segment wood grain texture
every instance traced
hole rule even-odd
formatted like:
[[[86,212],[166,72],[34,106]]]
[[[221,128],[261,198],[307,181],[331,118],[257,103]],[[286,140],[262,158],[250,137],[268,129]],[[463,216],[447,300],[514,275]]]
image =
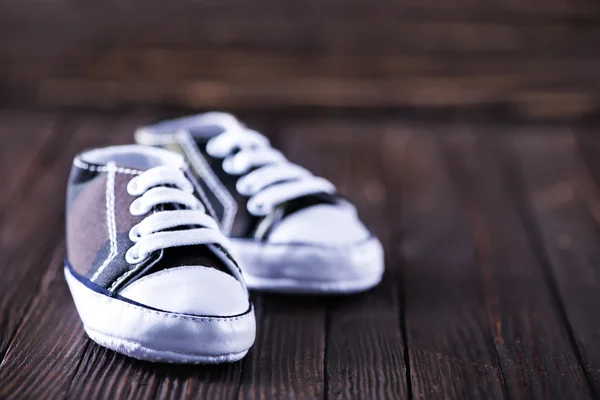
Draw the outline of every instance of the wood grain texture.
[[[15,170],[15,174],[21,175],[20,186],[12,194],[2,213],[2,221],[0,234],[3,256],[0,262],[0,269],[5,271],[0,286],[0,356],[3,357],[7,350],[11,339],[29,306],[32,296],[38,291],[42,276],[48,265],[49,258],[58,242],[57,232],[63,228],[63,205],[64,181],[56,178],[67,176],[72,157],[67,151],[75,152],[75,147],[65,147],[58,137],[71,138],[73,131],[59,132],[55,128],[49,142],[35,158],[31,165],[23,171]],[[23,148],[23,157],[29,157],[27,150],[33,150],[35,156],[35,145],[31,149]],[[42,128],[39,132],[42,138],[46,133]]]
[[[600,330],[598,323],[596,302],[598,290],[598,266],[595,261],[599,255],[598,250],[598,209],[600,198],[596,184],[597,174],[593,162],[584,163],[576,140],[568,129],[555,128],[551,140],[543,140],[539,132],[526,138],[515,138],[515,146],[518,150],[519,161],[522,166],[522,174],[515,174],[514,179],[522,191],[522,203],[533,211],[533,216],[528,222],[532,230],[539,233],[539,248],[546,253],[546,262],[553,288],[560,297],[562,308],[584,369],[595,396],[600,393],[599,356],[597,334]],[[583,146],[594,145],[594,141],[583,139]],[[597,146],[588,148],[586,159],[593,150]]]
[[[488,307],[493,324],[494,341],[508,397],[516,398],[560,399],[574,395],[578,398],[591,398],[590,388],[579,363],[577,351],[573,345],[567,321],[563,319],[562,306],[550,285],[537,285],[533,282],[545,282],[547,278],[544,263],[528,236],[529,232],[523,224],[519,208],[514,206],[513,188],[508,175],[494,158],[494,152],[500,144],[494,131],[475,135],[466,128],[442,138],[443,156],[447,161],[448,169],[468,211],[468,218],[475,240],[478,260],[485,283],[485,289],[488,294]]]
[[[397,206],[390,211],[390,217],[397,221],[395,228],[399,233],[392,249],[394,257],[402,263],[404,315],[412,396],[419,398],[503,398],[506,390],[494,343],[493,326],[488,307],[490,293],[486,287],[477,262],[475,245],[466,214],[448,176],[434,137],[418,126],[392,125],[385,128],[383,155],[387,168],[391,201]]]
[[[243,362],[244,367],[240,390],[240,398],[249,399],[292,398],[322,398],[324,387],[323,359],[325,348],[325,314],[321,299],[299,298],[288,296],[262,295],[257,306],[260,312],[256,343],[249,356]]]
[[[192,366],[149,363],[132,359],[101,347],[88,340],[87,345],[76,374],[71,377],[71,383],[68,393],[68,398],[121,399],[152,399],[219,398],[229,399],[237,397],[241,368],[241,363],[216,366]]]
[[[0,370],[0,397],[4,399],[49,398],[65,398],[74,373],[81,360],[86,341],[79,317],[71,300],[62,270],[62,266],[65,254],[64,244],[60,243],[53,256],[43,265],[50,268],[45,274],[40,291],[34,298],[6,355],[3,360]]]
[[[0,156],[0,170],[11,172],[5,173],[0,190],[0,222],[3,217],[1,214],[14,191],[26,182],[30,168],[36,157],[43,148],[49,144],[57,123],[57,115],[50,113],[46,114],[25,112],[6,111],[0,113]]]

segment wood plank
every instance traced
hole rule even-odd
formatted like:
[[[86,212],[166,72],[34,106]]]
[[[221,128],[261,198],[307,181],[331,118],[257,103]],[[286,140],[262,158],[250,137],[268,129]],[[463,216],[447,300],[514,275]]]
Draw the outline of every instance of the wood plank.
[[[3,217],[3,212],[11,194],[18,186],[26,183],[29,167],[43,147],[47,146],[56,127],[57,120],[56,115],[45,113],[19,112],[13,110],[9,111],[0,111],[0,137],[2,141],[0,148],[0,170],[10,172],[3,174],[3,180],[0,186],[0,224]]]
[[[56,115],[28,112],[0,111],[0,136],[2,140],[2,146],[0,146],[0,170],[4,171],[0,191],[0,232],[4,231],[5,220],[9,218],[9,209],[5,206],[11,203],[10,199],[13,195],[18,196],[23,192],[29,190],[33,183],[30,178],[34,173],[30,170],[35,167],[35,160],[40,157],[41,150],[48,145],[50,140],[54,137],[57,120]],[[8,254],[9,249],[4,236],[0,234],[0,254]],[[0,356],[3,348],[0,344]]]
[[[108,46],[98,50],[66,53],[62,51],[51,52],[46,48],[16,53],[0,48],[0,58],[6,59],[0,70],[7,79],[3,96],[7,101],[58,106],[86,106],[111,109],[134,104],[172,104],[193,107],[252,108],[310,106],[383,107],[447,107],[476,108],[510,106],[505,112],[531,118],[564,118],[598,112],[600,105],[598,93],[600,64],[596,52],[577,55],[526,51],[521,53],[477,53],[456,55],[430,51],[420,55],[394,51],[388,52],[370,51],[297,52],[262,49],[199,49],[190,44],[183,47]]]
[[[251,19],[264,16],[274,20],[292,16],[297,18],[298,25],[304,26],[308,21],[324,24],[336,16],[341,20],[356,19],[363,15],[373,18],[399,18],[414,19],[461,20],[512,21],[516,20],[535,21],[553,19],[558,20],[569,17],[577,21],[586,21],[599,15],[598,5],[584,0],[580,0],[568,2],[553,0],[539,4],[529,1],[488,1],[458,0],[450,4],[436,0],[419,1],[415,0],[405,0],[401,2],[388,0],[380,0],[369,3],[362,1],[329,0],[320,2],[318,7],[311,1],[298,1],[292,4],[285,4],[272,0],[261,0],[251,4],[237,0],[229,0],[217,3],[198,3],[191,1],[184,1],[176,3],[166,3],[158,1],[147,1],[142,14],[136,2],[120,3],[102,3],[84,4],[65,2],[55,5],[34,3],[38,6],[36,13],[28,12],[33,1],[24,1],[20,3],[3,3],[1,10],[7,30],[27,21],[44,23],[37,27],[29,27],[36,29],[47,29],[55,24],[62,27],[61,33],[69,29],[60,25],[71,22],[72,28],[80,28],[87,25],[88,20],[92,20],[93,33],[106,28],[107,22],[113,22],[126,32],[123,26],[127,21],[133,24],[141,24],[162,21],[161,16],[167,16],[172,20],[177,18],[194,19],[203,22],[246,16]],[[182,27],[163,26],[165,30],[178,28],[184,31],[201,28],[187,25]],[[46,14],[51,21],[44,21],[41,16]],[[211,40],[218,40],[224,36],[217,36]],[[130,18],[137,12],[138,19]],[[134,29],[130,34],[141,34]]]
[[[318,52],[354,51],[369,52],[376,50],[395,51],[502,51],[518,49],[553,51],[593,51],[595,25],[600,15],[598,8],[583,1],[576,5],[570,2],[544,16],[544,7],[539,4],[532,6],[525,3],[528,13],[513,12],[500,1],[477,7],[448,5],[438,0],[431,7],[408,6],[405,1],[366,6],[367,2],[355,2],[356,7],[350,7],[348,2],[323,2],[317,9],[309,2],[299,2],[293,6],[270,1],[261,5],[231,4],[231,9],[221,3],[214,8],[207,3],[182,2],[178,5],[147,3],[142,12],[136,7],[99,2],[92,4],[37,4],[29,8],[26,2],[3,3],[0,11],[1,47],[19,53],[36,51],[69,53],[80,52],[87,48],[135,47],[143,43],[173,48],[185,44],[203,48],[273,49]],[[572,12],[575,22],[564,20]],[[164,18],[168,18],[173,24],[164,24]],[[286,23],[293,17],[295,24]],[[479,3],[467,0],[473,6]]]
[[[534,135],[514,138],[514,144],[522,170],[513,172],[514,185],[520,196],[519,200],[523,208],[531,210],[533,217],[525,221],[529,229],[539,235],[538,250],[545,255],[546,268],[567,321],[582,364],[595,396],[600,395],[600,354],[598,350],[599,314],[596,306],[599,288],[598,279],[599,268],[595,261],[600,255],[598,248],[600,237],[598,229],[600,200],[598,189],[578,150],[577,142],[568,129],[558,127],[541,130]],[[586,158],[598,157],[596,146],[587,150]],[[595,162],[587,162],[596,175]],[[550,132],[551,141],[542,136]],[[591,138],[587,138],[581,143],[590,144]]]
[[[342,297],[328,301],[326,364],[327,396],[333,398],[407,398],[406,369],[404,361],[404,349],[400,326],[400,311],[396,282],[399,266],[390,261],[384,280],[380,286],[366,294]],[[357,206],[364,220],[382,240],[386,248],[389,236],[385,213],[387,204],[384,186],[377,127],[369,124],[352,124],[328,120],[313,122],[286,122],[285,136],[289,138],[290,158],[317,174],[324,176],[338,186],[339,191]]]
[[[401,291],[403,295],[405,333],[408,349],[411,394],[415,397],[424,398],[503,398],[506,392],[501,367],[498,362],[490,304],[493,300],[486,290],[485,281],[475,256],[476,250],[465,209],[451,184],[432,131],[439,134],[441,127],[433,124],[425,126],[391,123],[384,126],[385,133],[382,151],[385,163],[390,200],[395,205],[387,214],[394,221],[393,230],[397,233],[393,245],[394,256],[402,265]]]
[[[260,323],[254,348],[244,361],[240,390],[240,398],[248,399],[285,398],[322,398],[324,389],[323,359],[325,348],[325,313],[321,300],[313,298],[269,295],[261,295],[258,306]]]
[[[63,126],[60,133],[58,128],[52,131],[51,139],[30,165],[22,179],[23,183],[12,195],[6,207],[11,212],[3,215],[0,236],[4,256],[0,261],[0,268],[5,272],[0,285],[0,357],[4,356],[10,341],[20,323],[33,295],[38,291],[41,278],[48,262],[48,258],[57,242],[58,226],[63,226],[62,202],[65,178],[71,161],[62,140],[69,140],[73,132]]]
[[[47,263],[51,268],[44,276],[40,293],[33,299],[30,307],[20,326],[0,367],[0,397],[4,399],[42,398],[54,398],[65,397],[70,377],[79,364],[82,354],[82,344],[85,340],[79,317],[73,305],[60,267],[64,259],[64,244],[61,243]]]
[[[0,46],[0,54],[11,67],[10,77],[22,84],[28,80],[61,79],[135,81],[142,75],[156,77],[156,85],[204,79],[213,79],[222,85],[229,80],[259,79],[264,80],[310,78],[317,80],[352,78],[358,80],[370,78],[386,79],[409,78],[417,79],[432,78],[463,78],[471,76],[480,80],[490,79],[494,77],[514,81],[518,76],[531,78],[535,85],[554,83],[558,84],[582,82],[581,77],[598,77],[600,60],[596,53],[565,58],[557,54],[540,54],[532,57],[531,53],[507,55],[467,54],[459,56],[444,53],[410,54],[396,52],[377,54],[366,54],[342,52],[313,54],[306,52],[281,52],[265,49],[215,49],[197,48],[192,45],[167,48],[155,45],[123,48],[118,47],[73,53],[49,53],[43,49],[19,53],[13,53]],[[126,68],[122,64],[132,65]]]
[[[237,363],[214,366],[198,365],[175,365],[144,362],[127,357],[105,348],[99,346],[87,339],[87,345],[76,375],[70,374],[72,380],[68,390],[68,398],[96,398],[151,399],[222,398],[227,399],[236,398],[241,370],[241,364]]]
[[[600,114],[600,97],[595,89],[597,78],[581,75],[574,79],[576,72],[569,72],[570,81],[559,87],[553,82],[536,86],[533,75],[443,77],[370,78],[344,79],[336,77],[280,78],[271,80],[263,76],[253,79],[219,81],[208,78],[197,78],[170,82],[149,84],[138,80],[126,80],[74,78],[49,78],[25,81],[20,85],[9,84],[5,86],[5,100],[24,105],[34,104],[53,107],[76,107],[81,106],[112,111],[141,104],[147,105],[176,106],[191,108],[223,108],[240,110],[301,107],[394,108],[412,109],[418,107],[427,110],[447,109],[464,113],[475,112],[486,114],[500,113],[514,119],[549,120],[566,120],[578,117],[592,117]]]
[[[494,160],[494,151],[511,139],[510,127],[465,126],[453,135],[442,137],[442,153],[447,162],[448,169],[468,210],[468,217],[475,239],[478,261],[485,279],[485,288],[490,302],[489,307],[494,321],[495,343],[508,397],[515,398],[563,399],[572,396],[579,398],[591,398],[590,390],[571,339],[568,323],[563,317],[560,301],[555,298],[543,264],[533,246],[514,201],[510,183],[498,162]],[[528,130],[524,130],[521,135],[528,136]]]
[[[571,24],[560,21],[535,22],[455,21],[439,21],[407,19],[390,13],[375,17],[367,12],[344,19],[338,15],[324,23],[315,22],[312,16],[297,16],[296,24],[288,24],[286,19],[275,19],[267,14],[252,17],[232,14],[211,18],[190,14],[176,16],[180,25],[165,26],[163,19],[157,19],[138,13],[143,19],[120,21],[113,20],[111,36],[105,49],[125,44],[129,48],[149,47],[166,48],[185,46],[208,48],[284,51],[296,50],[299,55],[309,52],[365,54],[426,54],[430,52],[441,54],[462,54],[466,53],[503,54],[517,53],[522,55],[529,51],[538,54],[580,54],[595,55],[594,46],[598,44],[598,17],[589,23]],[[21,55],[27,49],[47,54],[58,51],[69,54],[80,54],[86,50],[85,44],[97,40],[98,36],[106,35],[107,26],[99,26],[82,29],[81,22],[91,16],[69,15],[70,10],[64,10],[49,27],[41,23],[36,30],[17,24],[18,18],[7,21],[8,26],[15,27],[3,36],[4,52]],[[30,23],[45,15],[29,12],[25,22]],[[228,35],[223,35],[223,26],[228,28]],[[132,29],[131,23],[136,23],[137,29]],[[57,46],[62,39],[67,42]],[[71,44],[70,50],[65,44]]]

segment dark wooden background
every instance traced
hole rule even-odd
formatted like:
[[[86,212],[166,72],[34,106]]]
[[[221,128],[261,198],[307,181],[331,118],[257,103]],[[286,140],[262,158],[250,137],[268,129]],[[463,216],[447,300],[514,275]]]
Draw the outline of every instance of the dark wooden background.
[[[200,398],[279,399],[283,398],[518,399],[600,399],[600,56],[600,3],[596,0],[177,0],[77,0],[0,0],[0,399],[187,399]],[[256,344],[243,362],[221,366],[174,366],[135,361],[98,346],[86,338],[61,271],[64,254],[64,188],[72,157],[85,148],[131,142],[133,129],[154,120],[207,109],[235,110],[253,127],[262,131],[293,160],[332,180],[357,206],[362,217],[382,239],[386,252],[386,273],[380,287],[362,295],[337,298],[304,298],[254,293],[258,331]]]
[[[0,2],[0,101],[10,104],[63,105],[114,109],[127,105],[151,104],[236,109],[284,107],[434,108],[485,109],[491,107],[503,114],[536,119],[580,117],[599,114],[600,108],[600,3],[596,0],[293,0],[188,0],[168,1],[15,0]]]

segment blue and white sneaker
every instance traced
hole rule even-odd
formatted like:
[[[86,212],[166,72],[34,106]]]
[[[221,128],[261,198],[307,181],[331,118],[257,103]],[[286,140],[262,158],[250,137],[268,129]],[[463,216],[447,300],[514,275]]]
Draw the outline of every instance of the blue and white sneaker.
[[[202,189],[209,213],[218,221],[222,230],[230,239],[233,253],[239,260],[248,288],[279,292],[327,294],[341,294],[365,291],[377,285],[381,280],[384,269],[384,258],[381,243],[359,219],[354,206],[336,194],[336,187],[326,179],[315,176],[305,169],[288,161],[280,152],[270,146],[269,141],[260,133],[248,128],[231,115],[223,113],[207,113],[158,123],[138,129],[135,135],[137,143],[173,150],[183,155],[190,165],[198,184]]]
[[[206,213],[207,208],[190,180],[187,165],[181,155],[148,146],[130,145],[103,148],[83,152],[75,158],[68,184],[67,207],[67,257],[65,275],[78,311],[88,336],[99,344],[129,356],[144,360],[183,363],[219,363],[239,360],[247,353],[255,338],[255,317],[242,274],[230,252],[231,245],[213,218]]]

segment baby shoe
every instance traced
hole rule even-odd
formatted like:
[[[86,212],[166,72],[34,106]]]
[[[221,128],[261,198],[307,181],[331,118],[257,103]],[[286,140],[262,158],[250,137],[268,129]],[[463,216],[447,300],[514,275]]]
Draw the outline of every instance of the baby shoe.
[[[242,359],[255,340],[255,317],[240,270],[230,254],[231,245],[214,220],[207,213],[196,186],[190,180],[187,165],[181,156],[170,151],[144,146],[131,145],[95,149],[76,155],[68,183],[66,220],[67,242],[66,278],[76,306],[88,336],[97,343],[121,353],[141,360],[181,363],[212,363],[231,362]]]
[[[383,251],[380,241],[365,227],[358,217],[355,207],[337,194],[335,186],[327,180],[313,175],[305,169],[288,161],[280,152],[271,147],[269,141],[261,134],[248,128],[230,114],[212,112],[158,123],[138,129],[134,137],[138,143],[166,148],[180,153],[188,160],[198,185],[202,187],[208,211],[219,223],[223,232],[230,237],[233,253],[238,257],[248,288],[280,292],[328,294],[340,294],[364,291],[378,284],[381,280],[384,268]]]

